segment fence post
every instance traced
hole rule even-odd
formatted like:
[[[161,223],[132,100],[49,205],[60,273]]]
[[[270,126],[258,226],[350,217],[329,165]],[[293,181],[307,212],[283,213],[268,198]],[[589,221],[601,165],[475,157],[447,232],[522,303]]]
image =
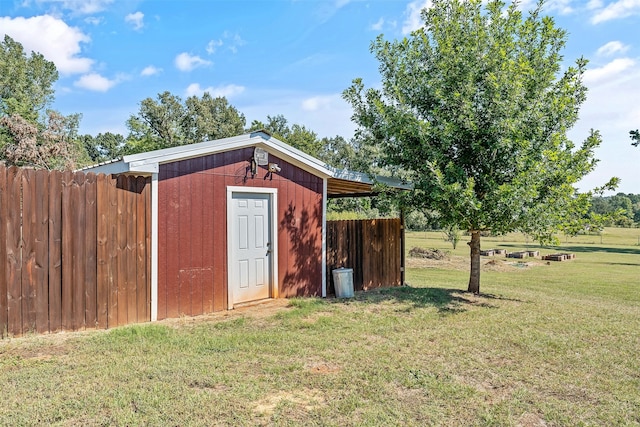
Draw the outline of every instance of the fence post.
[[[405,252],[406,248],[405,243],[406,245],[405,236],[405,213],[404,208],[401,208],[400,215],[400,263],[401,261],[400,269],[401,277],[400,286],[405,286],[405,269],[406,257]]]
[[[7,221],[7,184],[6,180],[7,172],[5,165],[0,164],[0,338],[4,338],[7,334],[7,315],[8,311],[7,302],[7,262],[6,245],[7,241],[6,237]]]

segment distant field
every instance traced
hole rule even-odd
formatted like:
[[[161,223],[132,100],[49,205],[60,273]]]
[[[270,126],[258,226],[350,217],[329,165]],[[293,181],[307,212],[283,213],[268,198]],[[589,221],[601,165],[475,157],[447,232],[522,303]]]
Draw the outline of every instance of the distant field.
[[[562,251],[576,253],[576,260],[557,262],[483,257],[481,297],[464,292],[468,279],[468,247],[462,240],[446,261],[408,259],[407,286],[359,293],[351,300],[296,299],[271,303],[235,312],[98,331],[0,340],[0,425],[285,425],[374,426],[481,425],[512,426],[640,425],[640,229],[607,229],[602,236],[581,236],[562,240],[562,247],[540,248],[520,235],[483,239],[483,248],[534,249],[547,253]],[[407,233],[407,250],[414,246],[452,250],[440,233]]]

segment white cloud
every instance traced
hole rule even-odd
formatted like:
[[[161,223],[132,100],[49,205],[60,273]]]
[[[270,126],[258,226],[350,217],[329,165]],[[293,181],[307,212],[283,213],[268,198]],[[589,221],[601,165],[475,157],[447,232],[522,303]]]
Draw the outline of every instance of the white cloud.
[[[232,33],[228,31],[223,32],[223,37],[227,42],[228,49],[233,53],[237,53],[239,47],[245,45],[246,43],[241,37],[238,33]]]
[[[226,49],[230,51],[235,54],[238,50],[238,48],[246,44],[246,43],[241,37],[238,33],[228,31],[224,31],[221,37],[217,39],[213,39],[206,45],[206,50],[209,55],[213,54],[221,48],[219,47],[226,46]]]
[[[177,68],[181,71],[190,71],[198,67],[211,65],[211,62],[203,59],[198,56],[193,56],[185,52],[183,52],[176,56],[175,60],[175,64]]]
[[[224,97],[229,98],[242,93],[245,89],[245,87],[237,85],[230,84],[225,86],[213,87],[202,88],[198,83],[193,83],[188,86],[185,92],[187,96],[200,96],[207,92],[213,97]]]
[[[268,115],[281,114],[285,116],[290,124],[296,124],[303,125],[317,133],[320,138],[340,135],[348,139],[352,138],[355,130],[355,125],[350,119],[353,113],[351,106],[343,99],[339,93],[319,95],[294,91],[268,90],[251,90],[251,96],[244,96],[233,104],[245,114],[248,124],[255,120],[264,121]],[[300,107],[306,103],[307,108],[318,108],[312,112]]]
[[[602,0],[590,0],[587,5],[587,9],[590,10],[598,9],[602,7],[603,5]]]
[[[90,16],[84,19],[84,20],[87,24],[94,25],[99,25],[103,20],[102,18],[93,16]]]
[[[640,14],[640,0],[619,0],[609,4],[605,7],[596,9],[596,12],[591,19],[592,24],[596,24],[611,20],[624,18],[630,16]]]
[[[304,111],[308,111],[315,112],[323,110],[329,110],[342,101],[342,98],[338,95],[322,95],[308,98],[303,100],[301,104]]]
[[[432,8],[432,0],[415,0],[408,4],[404,14],[408,16],[407,17],[403,24],[402,29],[402,34],[408,34],[417,29],[423,26],[423,21],[421,17],[421,13],[424,8]]]
[[[38,0],[38,3],[52,4],[54,8],[59,8],[65,10],[69,10],[73,13],[81,15],[88,15],[100,12],[106,9],[115,0]]]
[[[574,12],[574,10],[571,6],[572,0],[550,0],[545,8],[548,7],[548,10],[557,10],[560,14],[565,15],[570,14]],[[535,3],[534,6],[535,8]]]
[[[141,71],[140,75],[143,76],[150,76],[158,74],[162,72],[162,69],[154,66],[147,66]]]
[[[74,81],[74,86],[85,89],[93,91],[102,92],[106,92],[120,82],[118,79],[114,80],[111,80],[100,75],[96,73],[91,73],[81,76],[75,83]]]
[[[380,18],[377,22],[371,25],[371,30],[376,31],[381,31],[383,27],[384,23],[384,18]]]
[[[611,41],[600,47],[597,51],[597,55],[604,56],[610,56],[616,53],[622,53],[626,52],[629,48],[629,46],[624,44],[619,41]]]
[[[629,130],[638,128],[640,123],[640,105],[637,100],[640,99],[640,87],[637,83],[640,79],[640,64],[636,63],[620,73],[611,76],[607,79],[589,83],[587,98],[580,111],[580,120],[571,131],[569,136],[576,142],[584,140],[587,136],[591,128],[600,130],[603,140],[602,146],[596,150],[596,156],[600,161],[595,171],[584,179],[580,184],[581,190],[587,190],[603,184],[614,175],[622,179],[618,190],[627,193],[636,193],[640,190],[638,176],[638,165],[640,161],[640,150],[631,146],[631,141],[629,137]]]
[[[63,74],[70,74],[85,73],[89,71],[94,61],[80,56],[81,50],[81,44],[90,42],[90,37],[77,28],[68,26],[63,20],[47,15],[26,18],[20,17],[13,18],[0,17],[0,26],[3,32],[22,44],[27,53],[32,51],[40,53],[48,60],[54,62],[59,72]]]
[[[144,26],[144,15],[142,12],[138,11],[139,12],[132,13],[125,16],[125,22],[131,24],[136,31],[142,29]]]
[[[223,45],[223,41],[219,39],[217,40],[211,40],[207,45],[206,50],[208,54],[214,54],[217,49],[217,48],[222,46]]]
[[[622,73],[622,72],[631,68],[635,65],[635,60],[628,58],[618,58],[599,68],[589,69],[584,73],[584,82],[587,84],[592,84],[606,82]]]

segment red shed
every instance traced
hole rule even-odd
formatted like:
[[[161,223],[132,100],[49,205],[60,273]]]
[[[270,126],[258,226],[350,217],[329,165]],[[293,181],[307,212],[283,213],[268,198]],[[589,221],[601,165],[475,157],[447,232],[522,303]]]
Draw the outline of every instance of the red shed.
[[[199,314],[233,308],[237,304],[269,298],[300,296],[326,296],[326,202],[328,196],[370,193],[372,182],[366,175],[348,171],[337,170],[263,132],[255,132],[250,134],[127,156],[120,160],[92,167],[92,171],[106,173],[148,175],[152,176],[151,199],[152,210],[151,221],[151,320]]]

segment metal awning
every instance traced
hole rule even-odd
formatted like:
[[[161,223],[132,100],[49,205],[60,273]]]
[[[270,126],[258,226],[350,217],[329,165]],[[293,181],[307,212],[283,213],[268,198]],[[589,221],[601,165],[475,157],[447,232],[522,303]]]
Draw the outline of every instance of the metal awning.
[[[377,194],[373,189],[373,185],[368,183],[358,182],[347,180],[333,178],[329,178],[327,184],[327,198],[354,197],[365,197]]]
[[[357,172],[346,170],[337,170],[333,169],[333,176],[327,179],[327,198],[354,197],[365,197],[374,196],[379,193],[379,189],[374,188],[376,182],[384,185],[394,190],[409,190],[413,187],[411,185],[398,179],[388,177],[376,176],[372,179],[369,175]]]

